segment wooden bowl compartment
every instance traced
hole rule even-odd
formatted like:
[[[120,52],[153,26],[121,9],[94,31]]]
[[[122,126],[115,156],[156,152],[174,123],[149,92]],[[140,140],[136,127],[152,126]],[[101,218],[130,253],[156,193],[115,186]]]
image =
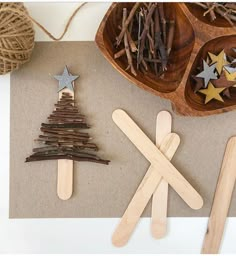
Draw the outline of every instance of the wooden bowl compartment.
[[[167,20],[172,14],[171,10],[175,5],[176,15],[176,24],[175,35],[173,45],[168,64],[168,71],[164,74],[163,78],[156,77],[153,73],[149,71],[148,75],[144,75],[141,71],[137,71],[137,77],[132,76],[129,71],[125,71],[127,65],[127,61],[126,56],[124,56],[115,60],[113,58],[114,54],[118,51],[115,46],[115,39],[119,32],[118,27],[121,23],[122,15],[122,11],[125,6],[129,11],[132,7],[134,3],[121,3],[113,5],[113,8],[111,9],[106,21],[104,28],[103,38],[104,46],[107,52],[107,57],[109,60],[116,68],[119,67],[119,71],[129,79],[135,80],[142,84],[141,87],[148,87],[160,92],[167,93],[176,90],[181,81],[186,68],[193,48],[194,42],[194,32],[190,22],[188,20],[181,9],[178,4],[172,3],[173,4],[165,3],[164,6]]]
[[[224,102],[215,101],[211,101],[207,104],[204,104],[204,96],[198,93],[194,93],[194,85],[192,81],[191,75],[197,75],[199,72],[196,67],[202,67],[202,60],[207,58],[209,52],[213,53],[218,54],[224,49],[226,54],[235,58],[236,58],[236,53],[231,49],[236,46],[236,35],[232,35],[230,36],[224,36],[213,39],[207,42],[199,51],[192,66],[188,79],[186,83],[185,92],[185,97],[188,104],[193,108],[197,110],[203,111],[219,109],[226,107],[232,106],[236,104],[236,88],[230,88],[231,92],[231,99],[226,98]]]
[[[202,22],[203,22],[211,26],[220,27],[231,27],[231,25],[222,17],[216,13],[216,17],[218,17],[213,21],[215,22],[211,22],[209,18],[209,15],[203,16],[204,9],[199,6],[191,3],[186,3],[186,5],[189,10],[196,18]]]
[[[173,45],[168,66],[168,70],[162,78],[158,78],[150,72],[146,74],[138,72],[135,78],[129,71],[125,71],[127,64],[126,57],[114,60],[113,55],[119,50],[115,48],[115,38],[119,33],[117,24],[121,24],[122,15],[122,11],[125,6],[129,10],[135,3],[113,3],[103,19],[97,32],[95,40],[102,53],[113,66],[117,70],[125,77],[133,83],[142,88],[158,96],[171,100],[173,108],[178,114],[192,116],[202,116],[220,113],[236,109],[236,88],[231,88],[232,99],[225,99],[224,103],[214,101],[204,104],[202,95],[195,94],[193,90],[194,85],[190,77],[196,74],[196,67],[202,65],[201,60],[206,57],[208,50],[216,54],[224,48],[227,54],[231,47],[236,47],[236,41],[235,28],[232,28],[222,17],[217,17],[217,21],[213,23],[202,16],[201,8],[197,6],[193,6],[189,3],[164,3],[166,18],[171,17],[171,10],[175,9],[176,13],[176,27]],[[233,53],[229,53],[233,56]]]

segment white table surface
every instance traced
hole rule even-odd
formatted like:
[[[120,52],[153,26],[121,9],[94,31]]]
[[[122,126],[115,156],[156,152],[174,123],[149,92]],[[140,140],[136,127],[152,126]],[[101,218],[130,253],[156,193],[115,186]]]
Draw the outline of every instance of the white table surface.
[[[0,253],[194,253],[199,254],[206,229],[207,222],[207,218],[169,218],[169,229],[168,236],[161,240],[154,240],[150,234],[150,219],[146,218],[141,220],[136,230],[127,246],[123,248],[116,248],[111,245],[111,236],[119,220],[115,218],[111,219],[8,219],[9,203],[9,131],[10,127],[9,123],[10,107],[10,75],[0,76],[0,113],[1,117],[0,134],[0,161],[1,165],[0,178]],[[101,20],[110,4],[108,3],[90,3],[83,7],[76,17],[63,40],[68,41],[81,41],[94,40],[95,34]],[[78,3],[27,3],[30,14],[56,36],[60,35],[69,16],[78,5]],[[236,235],[236,218],[229,218],[227,224],[221,250],[222,253],[236,253],[235,239]],[[50,41],[47,36],[36,28],[36,41]]]

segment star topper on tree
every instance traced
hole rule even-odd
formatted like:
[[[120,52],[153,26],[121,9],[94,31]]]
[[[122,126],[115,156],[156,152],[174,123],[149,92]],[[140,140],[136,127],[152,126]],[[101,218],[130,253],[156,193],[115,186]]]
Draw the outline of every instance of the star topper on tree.
[[[65,88],[67,88],[73,92],[74,90],[74,88],[73,84],[76,79],[79,78],[79,75],[74,76],[69,73],[67,66],[65,66],[64,70],[62,75],[55,75],[54,78],[59,81],[59,88],[58,92],[59,92]]]
[[[109,164],[109,160],[104,160],[97,156],[94,152],[98,151],[98,148],[96,144],[92,143],[89,134],[80,130],[91,128],[86,122],[85,116],[81,114],[78,108],[75,104],[74,95],[74,81],[80,76],[75,76],[69,73],[67,66],[65,67],[62,75],[57,75],[53,77],[59,81],[59,100],[55,105],[55,109],[48,118],[48,123],[42,123],[40,129],[42,133],[36,141],[42,145],[39,147],[33,149],[33,154],[26,158],[26,162],[49,160],[58,160],[58,176],[57,193],[60,199],[65,200],[69,199],[71,197],[73,189],[73,161],[86,161],[104,164]]]

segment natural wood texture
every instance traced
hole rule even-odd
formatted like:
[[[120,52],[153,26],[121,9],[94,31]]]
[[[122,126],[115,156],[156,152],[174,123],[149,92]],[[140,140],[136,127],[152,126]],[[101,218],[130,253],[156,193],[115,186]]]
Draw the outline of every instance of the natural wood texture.
[[[73,190],[73,160],[61,159],[59,160],[58,161],[58,167],[57,186],[57,193],[58,197],[62,200],[67,200],[72,196]],[[74,99],[74,92],[71,91],[67,88],[66,88],[59,92],[59,100],[62,96],[63,91],[64,92],[69,93],[71,94],[73,101]]]
[[[190,4],[180,3],[165,3],[164,6],[167,19],[172,14],[171,9],[175,8],[176,14],[176,21],[174,38],[167,71],[161,78],[157,79],[149,70],[145,76],[142,72],[138,72],[136,77],[126,70],[125,58],[114,59],[113,57],[116,51],[115,44],[116,35],[120,33],[116,25],[121,23],[122,13],[123,6],[130,10],[135,3],[113,3],[101,23],[96,35],[96,42],[103,54],[112,65],[124,76],[133,83],[142,88],[157,95],[170,100],[173,104],[173,109],[178,113],[183,115],[202,116],[225,112],[236,109],[236,90],[233,89],[232,98],[223,103],[213,101],[206,105],[204,103],[204,98],[194,92],[194,84],[190,77],[196,74],[196,67],[200,65],[200,61],[205,57],[205,53],[209,51],[217,53],[224,49],[228,53],[231,47],[235,47],[236,41],[235,28],[230,27],[223,18],[215,23],[210,23],[203,18],[198,8],[191,8]]]
[[[152,203],[151,229],[152,235],[154,238],[159,239],[166,235],[167,227],[167,213],[168,191],[168,183],[162,178],[156,190],[153,194]],[[167,111],[162,111],[158,113],[156,123],[156,145],[159,149],[162,143],[162,142],[167,135],[171,133],[172,119],[171,114]]]
[[[121,219],[121,220],[112,237],[112,241],[114,245],[119,247],[123,246],[127,243],[135,228],[143,211],[145,208],[153,193],[160,182],[161,181],[161,177],[156,168],[152,164],[148,170],[145,176],[139,186],[129,205]],[[165,154],[168,159],[171,159],[175,153],[179,145],[180,141],[178,134],[170,134],[166,136],[161,145],[160,150],[163,154]]]
[[[120,109],[114,111],[112,116],[113,120],[122,131],[146,158],[158,171],[163,178],[171,185],[184,201],[193,209],[200,209],[203,205],[203,199],[198,193],[191,185],[179,172],[166,158],[157,148],[152,142],[135,123],[127,114],[126,112]]]
[[[236,137],[232,137],[228,142],[225,153],[217,185],[214,199],[206,233],[202,249],[202,254],[215,254],[219,252],[220,245],[224,230],[224,227],[230,205],[232,195],[234,188],[236,177]]]
[[[72,196],[73,190],[73,162],[72,160],[68,160],[62,159],[63,160],[58,160],[58,168],[57,187],[57,193],[58,197],[62,200],[67,200]]]

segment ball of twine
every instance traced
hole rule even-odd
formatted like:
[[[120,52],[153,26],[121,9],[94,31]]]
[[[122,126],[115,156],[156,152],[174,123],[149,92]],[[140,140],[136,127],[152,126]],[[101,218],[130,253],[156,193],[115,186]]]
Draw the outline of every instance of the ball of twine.
[[[19,68],[19,66],[28,61],[29,61],[32,51],[34,47],[34,34],[33,24],[29,17],[28,13],[26,9],[22,3],[0,3],[0,75],[5,74]]]

